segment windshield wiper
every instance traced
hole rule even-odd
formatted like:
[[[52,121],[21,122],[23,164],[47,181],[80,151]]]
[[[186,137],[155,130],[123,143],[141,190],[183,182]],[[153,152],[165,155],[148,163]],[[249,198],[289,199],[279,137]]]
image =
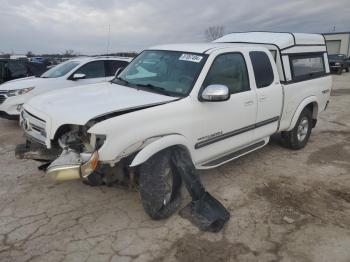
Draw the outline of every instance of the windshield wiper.
[[[124,83],[126,86],[130,84],[131,83],[126,80],[120,77],[117,77],[115,78],[110,82],[115,83],[114,81],[115,79],[120,81]]]
[[[162,94],[164,94],[170,96],[174,96],[174,94],[166,89],[162,87],[155,86],[151,84],[136,84],[137,87],[146,88],[149,90],[158,92]]]

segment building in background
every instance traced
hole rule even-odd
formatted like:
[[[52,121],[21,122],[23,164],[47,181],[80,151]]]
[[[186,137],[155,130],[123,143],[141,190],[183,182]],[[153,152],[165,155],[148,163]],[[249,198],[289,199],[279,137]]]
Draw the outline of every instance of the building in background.
[[[333,33],[324,33],[323,35],[325,36],[327,48],[329,54],[343,54],[347,56],[348,58],[350,55],[350,32],[335,32]]]

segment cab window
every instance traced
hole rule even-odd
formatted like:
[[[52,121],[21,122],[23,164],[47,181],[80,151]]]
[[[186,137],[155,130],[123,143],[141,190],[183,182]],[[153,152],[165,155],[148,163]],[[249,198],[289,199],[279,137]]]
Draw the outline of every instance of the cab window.
[[[228,86],[231,94],[233,94],[250,90],[248,74],[246,64],[243,55],[239,53],[230,53],[224,54],[218,56],[214,61],[202,86],[207,86],[216,84]]]
[[[274,75],[272,67],[270,60],[268,56],[265,52],[257,51],[252,51],[254,52],[250,52],[250,56],[252,64],[256,82],[257,88],[262,88],[270,86],[273,83],[274,79]]]
[[[74,74],[84,74],[86,75],[85,79],[94,78],[101,78],[106,76],[105,72],[105,68],[104,61],[95,61],[86,64],[77,70]]]

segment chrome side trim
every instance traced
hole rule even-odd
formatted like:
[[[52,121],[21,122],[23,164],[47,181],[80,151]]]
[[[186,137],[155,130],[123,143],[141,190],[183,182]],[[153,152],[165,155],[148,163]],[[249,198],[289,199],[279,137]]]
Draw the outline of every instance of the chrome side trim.
[[[257,128],[279,121],[280,117],[278,116],[272,118],[256,123],[256,124],[241,128],[241,129],[236,130],[225,133],[219,136],[214,137],[204,141],[196,143],[195,145],[195,149],[198,149],[209,145],[223,140],[249,131],[251,131]]]

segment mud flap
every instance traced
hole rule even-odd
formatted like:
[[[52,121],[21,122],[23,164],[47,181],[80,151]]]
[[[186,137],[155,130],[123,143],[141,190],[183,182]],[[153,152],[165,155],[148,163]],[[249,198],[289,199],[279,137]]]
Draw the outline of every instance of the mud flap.
[[[180,211],[180,216],[189,220],[202,231],[217,232],[221,230],[230,217],[230,214],[223,205],[206,191],[198,175],[196,174],[194,165],[190,160],[186,152],[182,150],[175,150],[173,157],[181,177],[185,184],[188,191],[192,198],[192,201]]]

